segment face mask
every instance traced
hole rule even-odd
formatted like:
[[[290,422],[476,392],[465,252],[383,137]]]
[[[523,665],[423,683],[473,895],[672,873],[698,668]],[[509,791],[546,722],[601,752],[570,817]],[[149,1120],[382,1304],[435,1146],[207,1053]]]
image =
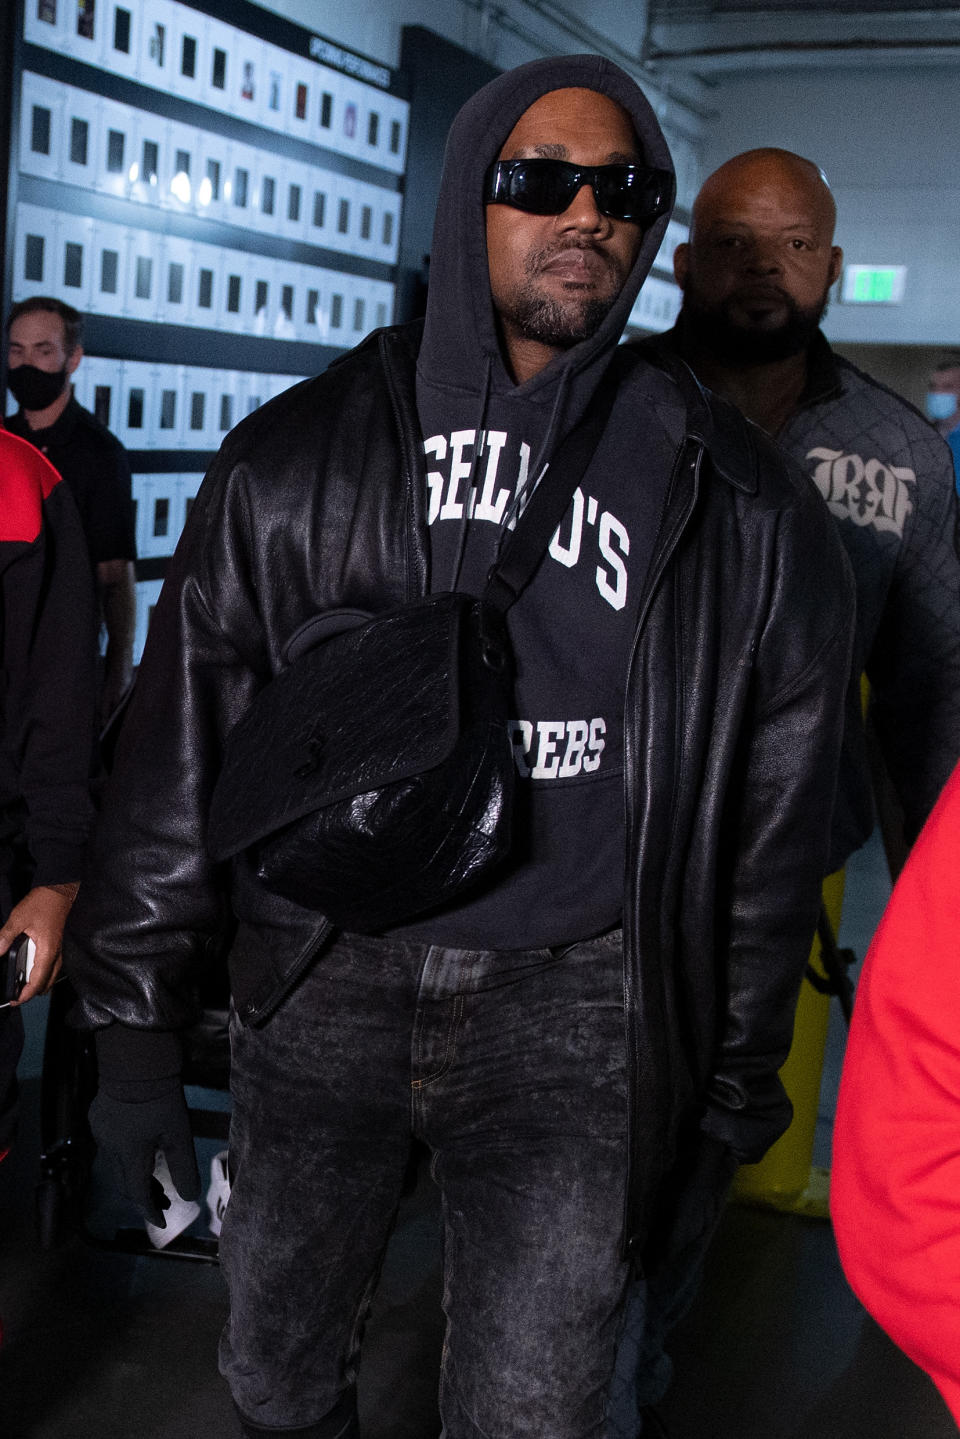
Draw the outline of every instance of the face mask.
[[[948,419],[956,413],[957,407],[957,396],[948,392],[928,392],[925,402],[925,409],[928,418],[933,421],[940,421]]]
[[[57,372],[49,372],[30,365],[24,365],[8,370],[7,382],[8,388],[21,407],[28,412],[42,411],[52,404],[63,392],[67,382],[67,371],[66,366]]]

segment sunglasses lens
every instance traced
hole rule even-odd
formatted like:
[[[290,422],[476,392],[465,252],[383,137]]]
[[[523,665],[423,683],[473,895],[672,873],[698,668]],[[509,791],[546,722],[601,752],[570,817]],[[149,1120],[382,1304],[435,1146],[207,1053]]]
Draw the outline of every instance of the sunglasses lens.
[[[598,170],[594,187],[598,208],[605,214],[613,218],[628,220],[634,219],[645,178],[626,166],[607,166]]]
[[[606,166],[598,169],[595,189],[598,206],[602,212],[613,218],[637,222],[651,222],[667,209],[668,199],[667,177],[663,172],[649,171],[633,166]]]
[[[559,161],[540,160],[517,166],[513,171],[510,182],[510,199],[515,206],[531,213],[543,215],[560,214],[568,207],[575,193],[572,168]]]

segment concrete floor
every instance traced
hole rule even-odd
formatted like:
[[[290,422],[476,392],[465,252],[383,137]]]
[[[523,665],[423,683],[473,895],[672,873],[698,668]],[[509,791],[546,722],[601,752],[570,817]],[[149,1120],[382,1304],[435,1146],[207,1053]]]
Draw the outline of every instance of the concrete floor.
[[[43,1012],[37,1007],[25,1064],[23,1132],[17,1149],[0,1168],[0,1310],[7,1336],[0,1354],[0,1437],[7,1439],[224,1439],[235,1434],[229,1402],[216,1370],[216,1343],[227,1305],[217,1265],[100,1250],[74,1237],[48,1254],[40,1249],[31,1213],[39,1154],[37,1054]],[[730,1205],[712,1250],[702,1295],[675,1338],[675,1384],[662,1409],[672,1439],[954,1439],[958,1430],[932,1385],[868,1319],[842,1279],[828,1222]],[[439,1433],[434,1397],[442,1334],[437,1196],[424,1172],[404,1203],[389,1250],[365,1346],[360,1396],[364,1439],[431,1439]],[[874,844],[849,869],[847,909],[840,939],[862,953],[887,893],[878,849]],[[827,1145],[842,1042],[842,1024],[831,1031],[818,1146]]]

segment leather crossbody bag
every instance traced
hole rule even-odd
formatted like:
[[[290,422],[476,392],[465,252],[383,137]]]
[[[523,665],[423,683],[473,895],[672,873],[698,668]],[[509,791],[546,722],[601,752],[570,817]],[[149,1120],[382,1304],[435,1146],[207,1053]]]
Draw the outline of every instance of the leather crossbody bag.
[[[211,802],[207,848],[219,862],[246,850],[264,887],[323,914],[341,929],[373,933],[449,904],[490,877],[510,853],[515,770],[510,733],[513,669],[505,616],[537,568],[599,441],[613,398],[605,393],[561,445],[516,523],[480,596],[457,592],[436,593],[372,618],[358,611],[334,611],[315,616],[297,631],[285,649],[286,666],[260,693],[227,737],[224,762]]]

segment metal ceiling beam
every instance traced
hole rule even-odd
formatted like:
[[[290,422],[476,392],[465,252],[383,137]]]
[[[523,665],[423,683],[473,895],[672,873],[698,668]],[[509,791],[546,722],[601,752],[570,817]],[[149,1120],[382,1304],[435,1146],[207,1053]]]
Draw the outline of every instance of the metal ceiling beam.
[[[653,13],[646,56],[656,72],[708,74],[757,68],[863,64],[954,63],[960,54],[960,8],[949,13],[941,11],[907,14],[902,11],[847,14],[802,12],[753,14],[716,12],[708,19],[663,22]]]

